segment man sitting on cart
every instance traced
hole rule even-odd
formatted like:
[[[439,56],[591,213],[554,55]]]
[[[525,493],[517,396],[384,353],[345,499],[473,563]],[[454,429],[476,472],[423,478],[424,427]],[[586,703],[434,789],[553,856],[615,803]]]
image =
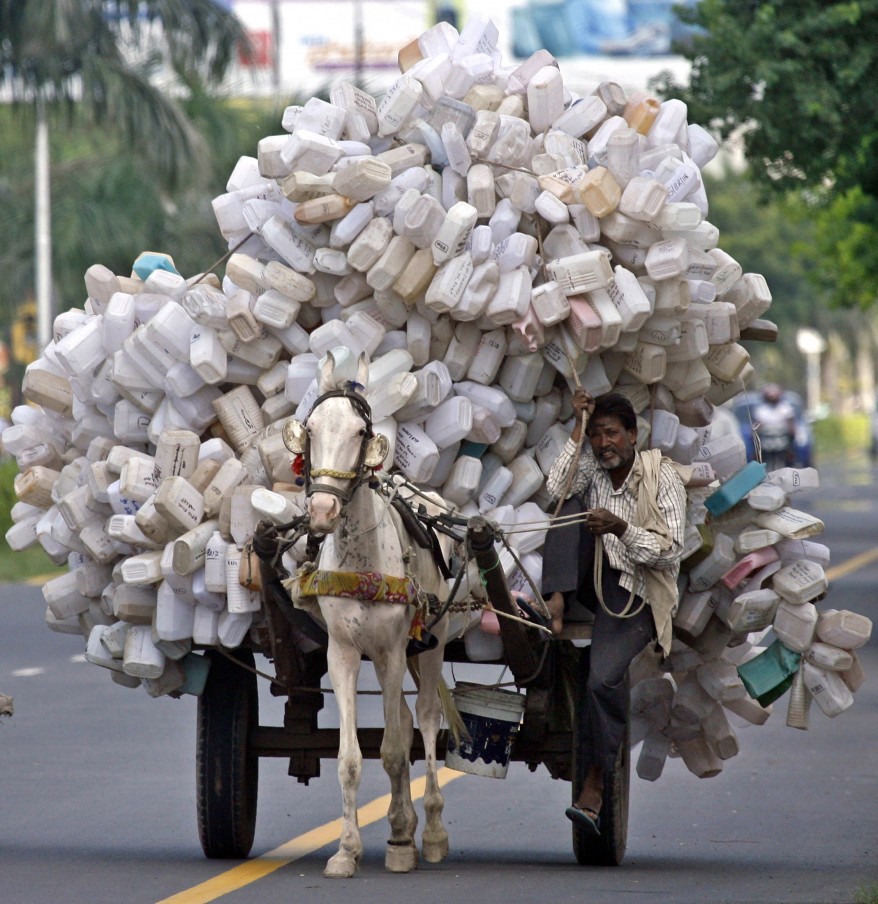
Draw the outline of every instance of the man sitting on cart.
[[[586,767],[584,782],[566,816],[598,835],[605,774],[612,773],[626,730],[628,703],[627,669],[635,656],[654,639],[666,656],[670,650],[673,614],[678,598],[676,583],[682,554],[686,507],[685,489],[673,464],[656,449],[636,453],[637,419],[630,401],[616,392],[594,399],[581,388],[572,396],[577,425],[553,466],[546,484],[552,497],[567,496],[559,514],[582,516],[566,526],[549,530],[544,550],[542,591],[552,617],[552,630],[556,635],[562,631],[564,613],[575,599],[594,613],[589,676],[582,702],[584,749],[579,753]],[[574,461],[583,428],[587,432],[578,461]]]

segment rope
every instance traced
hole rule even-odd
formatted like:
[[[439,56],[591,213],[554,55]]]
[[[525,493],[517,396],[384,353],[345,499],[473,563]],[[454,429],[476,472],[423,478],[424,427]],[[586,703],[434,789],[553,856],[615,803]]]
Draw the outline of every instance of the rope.
[[[641,598],[640,604],[635,611],[631,611],[631,607],[634,600],[637,581],[637,571],[635,565],[635,573],[632,577],[633,585],[628,600],[620,613],[613,612],[605,603],[602,588],[603,564],[603,543],[601,535],[595,535],[595,547],[593,580],[595,593],[602,608],[609,616],[621,619],[633,618],[642,611],[646,604],[645,597]]]
[[[761,441],[752,417],[752,413],[743,380],[739,377],[739,381],[741,385],[741,390],[744,394],[745,405],[754,445],[754,452],[756,461],[763,464]]]
[[[508,670],[508,666],[504,665],[496,682],[480,686],[494,689],[508,687],[519,687],[515,681],[501,683],[502,678]],[[457,683],[454,667],[455,663],[451,662],[451,669],[452,679]]]
[[[385,494],[385,500],[383,509],[375,524],[358,532],[358,537],[377,529],[383,522],[389,508],[398,490],[395,487],[389,495]]]
[[[443,502],[439,502],[432,496],[428,495],[406,479],[400,479],[400,475],[384,475],[381,479],[386,482],[394,483],[397,487],[404,486],[415,494],[429,501],[448,512],[449,514],[453,514],[457,510],[452,506],[450,506]]]
[[[357,472],[344,471],[328,468],[324,468],[320,469],[315,469],[311,471],[311,477],[331,477],[339,479],[354,479],[358,476]]]
[[[485,164],[489,166],[494,166],[513,171],[517,171],[536,178],[534,171],[527,168],[503,163],[476,156],[471,158],[475,162]]]
[[[251,232],[221,257],[205,271],[200,276],[191,286],[197,285],[201,282],[219,266],[227,260],[243,246],[249,240],[254,237],[255,233]]]
[[[486,585],[485,575],[499,567],[500,567],[500,563],[499,558],[494,565],[484,569],[479,567],[479,575],[483,585]]]

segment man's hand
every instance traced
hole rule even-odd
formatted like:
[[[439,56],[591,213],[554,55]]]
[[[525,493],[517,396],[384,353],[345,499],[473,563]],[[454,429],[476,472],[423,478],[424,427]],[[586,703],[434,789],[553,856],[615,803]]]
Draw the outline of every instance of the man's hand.
[[[629,524],[626,521],[604,508],[589,509],[585,513],[585,526],[593,534],[604,534],[611,533],[619,537],[623,534]]]
[[[578,415],[581,411],[585,411],[588,416],[592,415],[595,405],[594,399],[586,389],[579,388],[574,393],[572,399],[572,405],[574,410]]]
[[[583,419],[586,422],[593,412],[595,405],[594,399],[585,389],[579,388],[574,393],[572,399],[572,405],[576,418],[575,425],[571,434],[571,438],[576,442],[579,441],[583,427]]]

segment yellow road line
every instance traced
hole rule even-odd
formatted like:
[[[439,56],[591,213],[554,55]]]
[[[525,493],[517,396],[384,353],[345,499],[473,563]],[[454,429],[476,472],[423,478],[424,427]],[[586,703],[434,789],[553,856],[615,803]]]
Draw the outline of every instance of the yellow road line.
[[[24,582],[25,584],[33,586],[40,586],[62,573],[63,572],[57,572],[53,574],[46,574],[27,578]]]
[[[341,838],[342,819],[336,819],[301,835],[262,855],[224,872],[206,881],[158,902],[156,904],[205,904],[254,882],[290,863],[311,853]],[[386,817],[390,799],[389,793],[358,808],[358,821],[361,828]],[[444,786],[464,774],[443,766],[438,772],[439,785]],[[413,801],[423,797],[425,790],[425,776],[411,781],[411,790]]]
[[[851,573],[869,564],[878,559],[878,548],[873,548],[857,555],[834,567],[826,570],[826,576],[829,581],[835,580]]]

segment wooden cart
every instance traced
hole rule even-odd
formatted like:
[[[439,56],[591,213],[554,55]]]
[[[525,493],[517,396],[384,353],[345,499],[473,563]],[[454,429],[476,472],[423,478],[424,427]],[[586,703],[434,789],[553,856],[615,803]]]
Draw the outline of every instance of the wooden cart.
[[[253,843],[257,807],[258,767],[260,757],[289,758],[289,774],[304,783],[320,775],[320,761],[338,756],[339,730],[318,727],[318,715],[324,703],[320,688],[326,673],[325,646],[313,647],[325,642],[325,635],[307,614],[293,607],[276,573],[264,562],[261,571],[265,617],[262,636],[233,651],[206,650],[212,664],[198,707],[196,775],[199,836],[205,855],[212,858],[245,858]],[[573,645],[572,640],[590,638],[589,625],[568,625],[560,640],[545,640],[544,633],[515,621],[500,618],[505,657],[493,664],[507,666],[526,697],[524,718],[513,745],[511,760],[527,763],[532,772],[543,764],[553,778],[570,781],[577,790],[585,774],[580,753],[583,736],[578,689],[584,686],[588,676],[590,647]],[[582,865],[619,865],[626,849],[629,787],[629,744],[625,738],[614,771],[606,776],[599,838],[594,838],[573,823],[573,852]],[[502,570],[497,565],[494,528],[483,519],[473,518],[467,523],[467,543],[485,578],[487,596],[496,610],[510,611],[513,604]],[[283,727],[260,725],[254,652],[262,652],[274,662],[271,694],[287,697]],[[357,731],[363,758],[379,759],[383,729],[365,727]],[[461,639],[446,645],[445,661],[469,662]],[[424,758],[422,738],[415,730],[411,761]],[[437,754],[441,759],[448,738],[446,729],[439,734]]]

